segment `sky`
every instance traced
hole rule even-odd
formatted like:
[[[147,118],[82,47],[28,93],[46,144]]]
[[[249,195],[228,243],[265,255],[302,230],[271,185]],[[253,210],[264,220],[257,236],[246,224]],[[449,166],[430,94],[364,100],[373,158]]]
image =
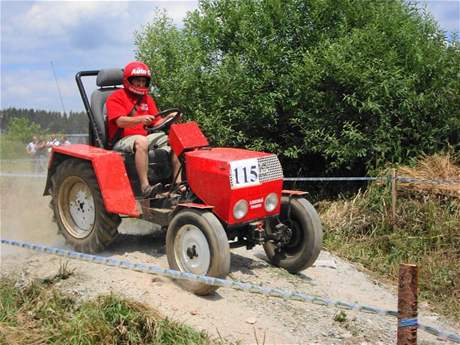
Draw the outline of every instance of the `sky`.
[[[188,11],[198,8],[198,0],[178,1],[54,1],[22,1],[0,0],[1,35],[0,74],[0,109],[11,107],[40,109],[60,112],[83,111],[84,107],[78,92],[74,77],[77,71],[117,67],[121,68],[135,57],[134,33],[151,21],[156,9],[164,9],[175,24],[180,27]],[[424,3],[442,28],[449,34],[460,32],[460,0],[419,0],[421,7]],[[90,93],[94,86],[92,81],[86,84]]]

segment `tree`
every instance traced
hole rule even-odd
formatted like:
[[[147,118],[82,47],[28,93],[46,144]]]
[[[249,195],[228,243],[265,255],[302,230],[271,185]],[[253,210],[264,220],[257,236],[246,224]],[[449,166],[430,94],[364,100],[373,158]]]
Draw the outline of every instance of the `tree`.
[[[388,162],[407,162],[418,155],[433,153],[450,146],[460,148],[460,44],[456,38],[450,44],[433,19],[414,5],[401,0],[372,1],[350,0],[202,0],[197,11],[189,13],[182,29],[176,28],[164,13],[160,13],[136,35],[137,55],[153,70],[153,79],[160,93],[155,94],[160,106],[179,106],[188,112],[191,118],[197,120],[215,145],[239,146],[278,153],[289,174],[302,167],[306,173],[338,173],[363,174]]]
[[[19,109],[12,107],[14,108],[8,108],[4,110],[0,110],[1,126],[1,130],[7,129],[11,120],[18,118],[22,118],[27,120],[40,126],[44,131],[48,131],[52,133],[58,133],[58,132],[70,134],[71,133],[87,133],[88,129],[88,115],[84,112],[70,112],[68,116],[62,116],[61,113],[42,110],[30,109]]]
[[[40,126],[24,118],[13,118],[9,123],[7,131],[7,136],[9,140],[15,141],[19,141],[25,143],[31,140],[32,136],[42,132]]]

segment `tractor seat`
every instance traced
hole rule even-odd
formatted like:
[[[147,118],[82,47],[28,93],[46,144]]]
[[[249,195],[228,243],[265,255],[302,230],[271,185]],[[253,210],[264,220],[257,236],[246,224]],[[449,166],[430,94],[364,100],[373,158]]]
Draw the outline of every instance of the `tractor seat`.
[[[117,90],[122,84],[123,74],[123,70],[118,68],[112,68],[110,69],[102,69],[98,72],[96,80],[97,89],[91,94],[90,104],[96,124],[101,134],[101,139],[105,148],[108,148],[108,134],[107,113],[105,104],[108,96]]]

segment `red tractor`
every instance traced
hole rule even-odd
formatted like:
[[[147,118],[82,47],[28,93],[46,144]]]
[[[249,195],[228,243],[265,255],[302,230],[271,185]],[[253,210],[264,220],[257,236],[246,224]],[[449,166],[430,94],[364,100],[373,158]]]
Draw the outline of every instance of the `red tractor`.
[[[181,162],[182,185],[175,185],[168,152],[155,147],[149,148],[149,180],[152,185],[161,182],[167,187],[166,191],[152,199],[143,199],[132,155],[116,152],[109,149],[107,141],[107,127],[104,102],[122,83],[123,72],[120,68],[77,72],[76,80],[90,123],[89,145],[79,144],[53,147],[44,194],[52,197],[51,204],[58,227],[69,244],[79,251],[91,253],[101,251],[115,239],[118,233],[117,229],[123,217],[135,217],[155,223],[166,229],[166,251],[169,264],[172,269],[225,279],[230,269],[230,248],[246,246],[248,250],[258,244],[262,244],[270,262],[292,273],[296,273],[312,265],[319,255],[322,243],[322,226],[318,215],[314,208],[305,198],[305,192],[283,190],[283,171],[276,155],[236,148],[215,148],[211,146],[195,122],[175,123],[178,116],[173,117],[148,131],[169,130],[170,146]],[[180,285],[198,295],[205,295],[215,291],[217,287],[194,282],[178,281]],[[89,102],[81,77],[95,76],[97,88],[92,94]],[[163,115],[178,111],[173,109],[162,111]]]

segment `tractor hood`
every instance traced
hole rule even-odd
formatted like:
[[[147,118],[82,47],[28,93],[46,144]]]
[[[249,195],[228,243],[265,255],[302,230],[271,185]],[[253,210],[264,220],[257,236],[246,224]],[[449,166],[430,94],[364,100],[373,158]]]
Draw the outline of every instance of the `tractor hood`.
[[[187,180],[193,192],[205,203],[213,206],[215,214],[228,224],[242,223],[278,214],[279,210],[279,202],[275,209],[268,212],[264,205],[266,197],[271,193],[276,193],[280,201],[283,181],[283,174],[281,165],[276,155],[267,153],[233,148],[203,148],[198,150],[185,153]],[[247,215],[239,219],[235,219],[233,212],[234,205],[242,199],[246,200],[248,207]]]

